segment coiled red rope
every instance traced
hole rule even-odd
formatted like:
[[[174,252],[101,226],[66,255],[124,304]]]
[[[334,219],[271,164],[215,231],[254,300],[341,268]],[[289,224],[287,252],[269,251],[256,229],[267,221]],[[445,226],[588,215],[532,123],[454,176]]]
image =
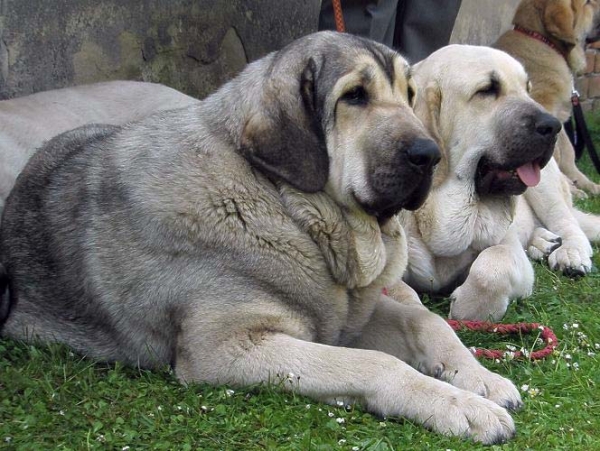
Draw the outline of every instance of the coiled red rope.
[[[549,327],[536,323],[499,324],[483,321],[472,321],[466,320],[462,321],[447,319],[447,323],[456,331],[467,329],[473,331],[506,335],[528,334],[536,331],[540,331],[540,337],[545,344],[545,347],[539,350],[529,352],[518,350],[513,351],[499,350],[493,350],[481,348],[471,348],[473,353],[477,358],[498,359],[502,359],[508,356],[512,359],[520,359],[537,360],[542,359],[551,354],[558,345],[558,340],[555,334]],[[387,296],[389,291],[385,288],[381,292]]]
[[[551,354],[558,345],[558,341],[556,336],[552,330],[546,326],[534,323],[498,324],[482,321],[460,321],[447,319],[447,323],[456,331],[465,329],[488,333],[493,333],[501,335],[520,334],[526,334],[540,331],[540,338],[545,342],[545,348],[530,352],[518,350],[510,353],[511,358],[516,359],[524,358],[530,360],[537,360],[542,359]],[[479,358],[500,359],[507,357],[509,351],[503,350],[494,350],[479,348],[475,348],[473,352],[475,356]]]

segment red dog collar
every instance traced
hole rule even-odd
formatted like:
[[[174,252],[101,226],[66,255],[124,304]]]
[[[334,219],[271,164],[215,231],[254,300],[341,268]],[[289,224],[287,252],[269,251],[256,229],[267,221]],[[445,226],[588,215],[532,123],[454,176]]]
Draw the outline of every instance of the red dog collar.
[[[548,46],[553,49],[558,53],[564,58],[565,56],[556,45],[549,39],[545,36],[538,32],[522,27],[518,25],[513,26],[514,31],[521,33],[538,40],[542,42]]]

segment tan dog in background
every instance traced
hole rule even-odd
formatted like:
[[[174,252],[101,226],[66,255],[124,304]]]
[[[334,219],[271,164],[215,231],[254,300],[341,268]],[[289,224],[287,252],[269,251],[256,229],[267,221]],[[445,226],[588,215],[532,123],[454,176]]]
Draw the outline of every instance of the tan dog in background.
[[[65,131],[90,123],[98,123],[118,125],[143,118],[157,111],[183,107],[199,102],[193,98],[161,84],[131,81],[111,81],[42,92],[9,100],[0,101],[0,213],[18,175],[34,151],[49,139]]]
[[[534,273],[521,241],[520,231],[514,223],[523,192],[540,182],[541,169],[551,159],[561,123],[528,96],[528,78],[523,66],[504,52],[487,47],[452,45],[437,51],[413,67],[413,76],[418,88],[414,108],[417,115],[437,139],[444,155],[435,172],[432,191],[422,207],[415,211],[402,211],[399,216],[408,238],[409,264],[403,279],[419,292],[451,294],[450,317],[458,319],[500,320],[512,299],[527,296],[532,292]],[[395,297],[395,287],[389,291]]]
[[[523,64],[532,82],[531,96],[563,123],[570,117],[572,109],[571,97],[574,86],[573,73],[580,74],[586,68],[585,39],[594,27],[594,18],[600,8],[600,3],[595,0],[523,0],[518,6],[513,19],[514,28],[504,33],[493,46],[510,54]],[[554,155],[562,172],[574,183],[575,187],[594,194],[600,193],[600,185],[593,182],[578,169],[575,163],[575,152],[566,134],[563,130],[560,135]]]

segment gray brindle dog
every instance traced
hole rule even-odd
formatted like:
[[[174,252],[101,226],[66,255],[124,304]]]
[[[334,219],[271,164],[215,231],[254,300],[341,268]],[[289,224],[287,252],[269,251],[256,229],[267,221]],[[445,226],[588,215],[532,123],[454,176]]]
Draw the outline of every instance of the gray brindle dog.
[[[127,126],[87,126],[56,137],[30,160],[9,199],[2,222],[1,257],[7,271],[12,308],[2,333],[11,338],[64,343],[86,356],[150,368],[171,363],[180,381],[235,385],[275,382],[293,372],[295,383],[284,386],[325,402],[359,402],[375,414],[407,417],[443,434],[466,436],[485,443],[503,442],[514,434],[514,424],[506,409],[522,405],[514,384],[482,367],[441,318],[427,310],[408,286],[398,302],[382,294],[383,287],[399,279],[408,262],[405,235],[394,215],[403,208],[419,208],[427,195],[439,151],[411,109],[410,98],[415,95],[407,62],[387,47],[349,35],[324,32],[310,35],[248,66],[240,75],[197,106],[158,114]]]

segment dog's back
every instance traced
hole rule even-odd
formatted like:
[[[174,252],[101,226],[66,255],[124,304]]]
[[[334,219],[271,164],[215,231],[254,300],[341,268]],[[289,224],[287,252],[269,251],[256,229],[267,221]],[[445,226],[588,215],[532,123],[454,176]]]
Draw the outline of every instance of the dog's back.
[[[16,229],[22,229],[28,232],[20,238],[27,243],[17,247],[17,252],[9,253],[0,243],[0,254],[4,257],[9,254],[17,264],[23,259],[27,259],[27,270],[23,274],[25,288],[33,285],[47,274],[48,267],[52,268],[53,277],[43,285],[50,299],[67,295],[67,303],[48,302],[41,305],[29,302],[26,293],[19,292],[11,287],[11,293],[8,292],[8,277],[3,277],[0,286],[2,293],[0,309],[2,316],[0,320],[5,321],[14,303],[19,302],[20,310],[19,314],[29,319],[25,323],[41,325],[41,330],[48,330],[44,324],[50,325],[54,337],[43,337],[53,341],[79,342],[83,345],[98,340],[101,328],[91,324],[100,322],[99,314],[90,304],[76,311],[68,311],[77,301],[71,294],[78,295],[70,287],[84,288],[75,280],[66,284],[61,283],[56,260],[52,258],[52,252],[44,252],[44,248],[53,248],[53,241],[47,231],[48,224],[40,218],[46,218],[51,223],[63,222],[63,226],[70,221],[74,228],[79,218],[61,216],[59,212],[68,211],[70,207],[58,197],[47,202],[54,195],[44,191],[44,187],[74,183],[76,178],[85,179],[85,172],[66,174],[62,167],[65,161],[79,159],[85,148],[113,133],[118,127],[106,125],[91,125],[61,134],[49,142],[42,153],[35,154],[24,170],[25,175],[30,174],[35,176],[19,178],[11,196],[16,196],[17,201],[11,204],[9,198],[2,230],[10,235]],[[74,253],[70,262],[75,267],[80,265]],[[4,331],[10,333],[11,327],[10,321],[4,325]],[[102,336],[102,341],[111,342],[110,333]],[[30,336],[31,331],[20,331],[21,336]],[[72,193],[74,197],[85,194],[80,190]],[[61,252],[70,253],[72,249],[64,248]],[[78,234],[71,227],[68,234]],[[76,271],[70,271],[69,275],[77,277]],[[6,269],[10,270],[11,264],[7,263]],[[25,294],[17,301],[18,294]],[[30,221],[35,215],[37,220]],[[55,327],[58,320],[60,327]]]
[[[0,101],[0,214],[4,202],[10,191],[18,174],[34,151],[49,139],[63,132],[86,124],[97,123],[118,125],[128,122],[138,120],[156,111],[179,108],[198,102],[198,100],[161,84],[131,81],[112,81],[48,91],[8,100]]]

